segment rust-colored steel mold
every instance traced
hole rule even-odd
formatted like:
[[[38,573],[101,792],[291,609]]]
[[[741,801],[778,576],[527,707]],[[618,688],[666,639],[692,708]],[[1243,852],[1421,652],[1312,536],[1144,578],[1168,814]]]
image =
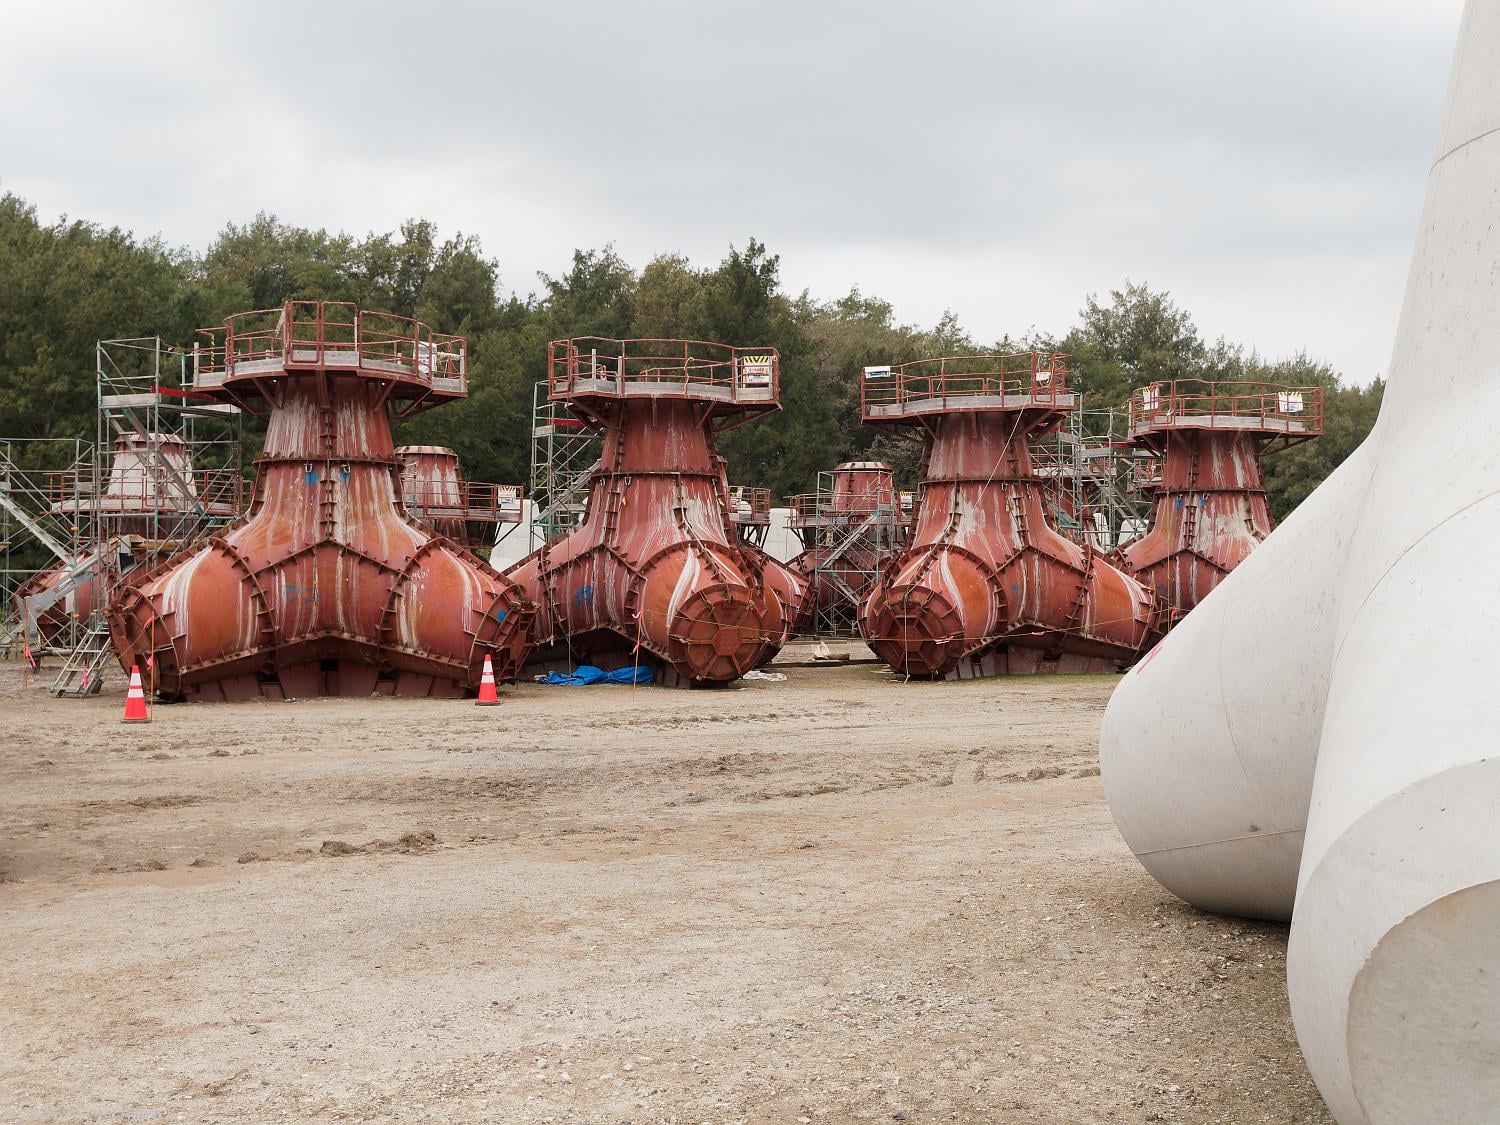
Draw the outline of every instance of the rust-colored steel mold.
[[[871,591],[883,566],[898,551],[908,527],[892,468],[882,461],[843,462],[829,473],[820,474],[820,492],[788,497],[792,509],[788,524],[800,537],[805,549],[789,564],[813,589],[812,609],[821,622],[834,622],[843,606],[856,613]]]
[[[1261,456],[1320,435],[1323,427],[1323,395],[1321,387],[1291,387],[1260,383],[1180,380],[1154,383],[1133,392],[1130,410],[1130,438],[1137,446],[1156,455],[1151,464],[1160,475],[1146,484],[1155,497],[1149,532],[1121,549],[1116,560],[1168,605],[1173,623],[1193,608],[1273,530],[1260,463]]]
[[[1077,405],[1063,354],[1027,353],[1018,355],[945,358],[867,370],[861,387],[864,422],[924,441],[922,468],[910,543],[889,565],[862,610],[863,632],[875,653],[899,673],[927,677],[1112,670],[1133,660],[1156,638],[1157,603],[1147,590],[1085,545],[1066,538],[1047,521],[1044,484],[1032,471],[1028,441],[1054,427]]]
[[[406,514],[435,534],[441,535],[485,557],[494,545],[499,525],[519,523],[522,517],[523,490],[520,486],[468,481],[464,478],[457,453],[450,448],[424,445],[399,447],[394,451],[400,463],[401,497]]]
[[[528,650],[533,606],[516,585],[452,542],[412,521],[401,508],[400,465],[392,442],[391,420],[466,395],[466,342],[413,321],[336,302],[290,302],[281,309],[238,314],[211,331],[195,362],[193,391],[268,415],[264,452],[256,463],[255,494],[248,514],[208,540],[127,581],[107,613],[122,667],[147,666],[162,697],[206,700],[296,696],[389,694],[452,697],[478,685],[486,652],[495,655],[496,676],[513,678]]]
[[[508,571],[543,608],[535,632],[544,659],[586,661],[605,667],[651,663],[662,683],[708,685],[728,683],[758,665],[784,638],[788,628],[776,571],[764,554],[746,545],[736,531],[722,461],[715,451],[715,432],[778,408],[778,357],[773,348],[744,349],[702,341],[583,339],[553,342],[549,349],[549,395],[605,436],[601,460],[594,473],[582,522],[573,532],[533,553]]]
[[[60,562],[37,573],[18,586],[13,598],[18,613],[35,613],[36,628],[43,643],[52,644],[65,634],[71,620],[86,620],[106,595],[110,569],[127,573],[141,564],[134,548],[141,544],[146,558],[160,558],[163,540],[191,518],[226,523],[238,512],[242,496],[237,482],[226,483],[216,474],[195,474],[189,447],[181,436],[161,433],[127,433],[116,437],[103,487],[95,493],[84,483],[51,506],[50,512],[78,526],[94,528],[104,548],[86,551],[72,566]],[[48,598],[48,593],[65,586],[65,593]],[[167,551],[178,545],[168,540]]]
[[[813,625],[815,607],[811,586],[806,577],[792,566],[773,557],[764,549],[771,522],[771,493],[769,489],[743,486],[728,486],[730,521],[738,532],[742,549],[761,572],[764,583],[776,597],[782,609],[783,627],[778,639],[763,654],[761,664],[769,663],[791,636],[808,631]]]

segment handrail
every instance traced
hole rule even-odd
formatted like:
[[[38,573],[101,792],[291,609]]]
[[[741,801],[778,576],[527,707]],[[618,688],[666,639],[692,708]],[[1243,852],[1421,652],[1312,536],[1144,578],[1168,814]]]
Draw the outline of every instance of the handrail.
[[[549,343],[549,398],[554,401],[571,398],[580,393],[621,395],[630,393],[691,395],[697,392],[732,402],[775,403],[779,397],[779,353],[773,347],[738,347],[706,341],[671,339],[618,339],[599,337],[578,337]]]
[[[734,521],[739,523],[768,524],[770,519],[771,493],[769,488],[742,486],[732,486],[730,490],[731,514]]]
[[[1004,406],[1047,405],[1072,406],[1067,353],[1030,351],[1010,354],[936,357],[896,365],[865,367],[861,381],[861,409],[867,420],[897,414],[909,406],[918,405],[924,410],[966,406],[966,401],[981,398],[998,399]]]
[[[1185,379],[1153,382],[1132,392],[1130,402],[1130,433],[1137,434],[1163,428],[1215,428],[1222,423],[1224,428],[1313,436],[1323,433],[1324,392],[1321,386],[1296,386],[1264,382]]]
[[[519,523],[522,517],[524,493],[523,486],[487,482],[455,481],[451,475],[419,478],[404,477],[402,484],[403,504],[409,512],[417,516],[458,515],[474,522]]]
[[[913,504],[913,494],[909,492],[896,493],[894,505],[877,503],[852,496],[839,498],[836,505],[829,493],[807,493],[790,495],[784,498],[790,510],[789,527],[809,526],[815,523],[830,525],[836,523],[844,524],[858,522],[875,513],[894,513],[899,522],[909,518]]]
[[[221,326],[200,330],[188,386],[217,386],[239,374],[259,374],[265,364],[287,368],[346,367],[401,376],[447,393],[466,393],[467,372],[467,338],[436,332],[418,320],[390,313],[363,310],[351,302],[295,300],[286,302],[281,308],[256,310],[230,315]],[[438,388],[436,380],[458,384]]]

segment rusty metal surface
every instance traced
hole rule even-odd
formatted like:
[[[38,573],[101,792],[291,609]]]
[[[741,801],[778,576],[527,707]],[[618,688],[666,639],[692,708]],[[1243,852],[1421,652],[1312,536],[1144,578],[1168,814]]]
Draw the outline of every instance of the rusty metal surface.
[[[1264,454],[1320,435],[1323,427],[1323,395],[1320,387],[1292,387],[1251,383],[1216,383],[1185,380],[1152,384],[1132,394],[1130,428],[1133,442],[1154,455],[1155,474],[1148,483],[1155,501],[1148,533],[1119,550],[1117,562],[1154,592],[1169,608],[1172,623],[1191,610],[1258,546],[1273,528],[1260,462]]]
[[[865,421],[923,441],[925,452],[910,544],[888,566],[862,610],[863,630],[872,649],[896,671],[915,676],[964,676],[1030,672],[1109,670],[1130,662],[1154,639],[1158,606],[1150,593],[1087,546],[1068,539],[1048,522],[1044,483],[1033,473],[1029,441],[1056,425],[1077,402],[1069,387],[1065,355],[1029,353],[926,361],[888,369],[862,383]]]
[[[419,325],[392,340],[391,318],[342,305],[297,302],[277,311],[232,317],[201,355],[195,379],[199,391],[269,414],[250,513],[206,541],[125,582],[107,614],[121,666],[140,665],[163,697],[200,699],[371,694],[456,696],[478,684],[485,653],[494,653],[497,675],[513,677],[527,651],[534,607],[514,584],[462,549],[407,518],[400,505],[399,465],[391,435],[391,416],[461,396],[464,342],[443,336],[444,357],[430,352],[433,335]],[[238,339],[237,328],[254,325],[247,340]]]
[[[570,534],[539,549],[507,572],[545,609],[537,617],[536,640],[561,658],[616,666],[636,662],[656,664],[665,682],[725,684],[760,664],[783,643],[790,627],[788,602],[806,597],[800,579],[739,538],[732,518],[729,488],[713,440],[715,431],[776,407],[777,356],[773,348],[739,349],[699,342],[587,340],[556,341],[550,346],[551,395],[604,435],[603,456],[592,478],[583,522]]]
[[[406,514],[428,529],[484,556],[494,544],[498,525],[519,523],[522,517],[523,490],[520,486],[468,481],[464,478],[457,453],[450,448],[437,446],[402,446],[394,450],[400,464],[401,498]]]
[[[187,443],[180,436],[158,433],[117,435],[101,487],[60,472],[34,474],[55,498],[48,511],[71,525],[75,534],[93,529],[99,538],[69,564],[60,561],[37,572],[18,586],[12,598],[18,615],[29,614],[38,602],[46,605],[33,617],[38,636],[48,646],[64,638],[71,626],[87,620],[106,596],[115,572],[128,573],[152,560],[163,518],[190,515],[225,522],[242,510],[242,483],[220,473],[195,471]],[[55,601],[45,595],[66,583],[69,588]],[[151,548],[137,553],[133,545],[151,541]]]

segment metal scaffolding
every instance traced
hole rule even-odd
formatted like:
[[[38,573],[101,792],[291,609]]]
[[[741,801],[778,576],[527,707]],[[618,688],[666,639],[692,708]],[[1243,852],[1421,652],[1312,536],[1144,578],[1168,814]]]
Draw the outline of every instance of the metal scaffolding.
[[[529,498],[532,503],[531,549],[535,549],[568,533],[580,523],[587,499],[589,479],[602,454],[602,435],[571,413],[565,402],[549,400],[548,383],[544,379],[534,386]]]
[[[65,611],[77,581],[73,576],[76,561],[85,554],[90,529],[81,524],[75,513],[67,512],[67,502],[91,486],[95,458],[93,443],[81,438],[53,439],[21,439],[0,440],[0,599],[0,644],[9,655],[22,651],[39,656],[45,649],[33,625],[33,616],[52,611],[59,643],[70,648],[80,636],[76,620]],[[44,586],[41,576],[51,574],[51,582]]]
[[[1107,552],[1144,533],[1150,516],[1151,496],[1142,487],[1151,478],[1155,457],[1130,442],[1128,412],[1110,409],[1073,410],[1059,428],[1035,441],[1032,448],[1033,471],[1045,482],[1049,514],[1056,529],[1079,543],[1086,542],[1100,552]]]
[[[6,619],[0,640],[8,649],[64,655],[64,663],[53,684],[54,695],[97,693],[109,668],[110,644],[103,613],[122,576],[150,565],[238,517],[245,507],[240,410],[210,401],[190,390],[192,352],[151,337],[98,341],[95,354],[96,422],[94,440],[69,439],[60,450],[20,439],[0,443],[0,508],[4,513]],[[62,461],[63,468],[34,468]]]
[[[819,636],[856,636],[860,631],[859,610],[880,574],[883,564],[897,552],[908,534],[914,494],[907,492],[893,493],[895,503],[879,502],[871,492],[851,496],[846,486],[840,484],[841,470],[825,470],[818,473],[816,492],[788,497],[792,510],[788,525],[799,537],[804,547],[803,558],[812,564],[805,569],[818,595],[814,631]]]

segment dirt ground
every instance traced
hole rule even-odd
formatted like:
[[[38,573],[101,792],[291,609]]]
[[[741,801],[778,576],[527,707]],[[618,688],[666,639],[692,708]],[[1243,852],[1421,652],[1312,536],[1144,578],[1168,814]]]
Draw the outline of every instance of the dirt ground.
[[[708,692],[614,686],[507,689],[502,706],[380,699],[159,707],[150,726],[121,726],[122,686],[93,701],[58,701],[0,664],[0,1120],[399,1120],[607,1122],[1330,1122],[1296,1050],[1284,989],[1285,928],[1203,915],[1168,896],[1133,860],[1112,827],[1097,773],[1096,733],[1113,677],[899,684],[876,665],[784,669],[789,679]]]

